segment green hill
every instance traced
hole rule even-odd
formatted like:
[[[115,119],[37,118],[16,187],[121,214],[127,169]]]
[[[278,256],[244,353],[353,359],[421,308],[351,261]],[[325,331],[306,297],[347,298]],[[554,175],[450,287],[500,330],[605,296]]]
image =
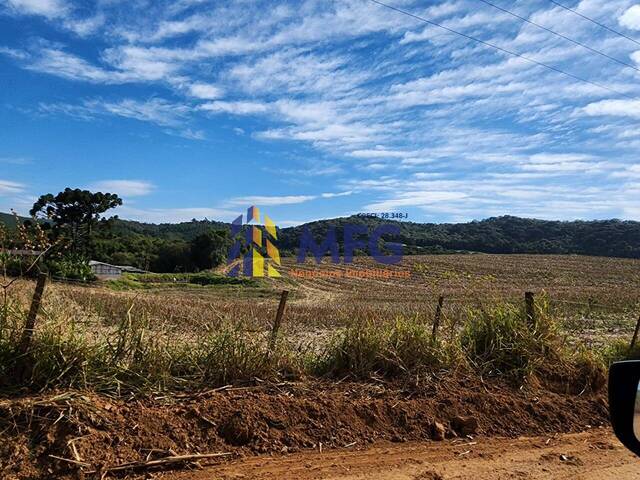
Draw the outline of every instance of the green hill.
[[[0,212],[0,222],[10,228],[14,228],[16,226],[16,222],[15,217],[13,214],[9,213],[4,213]],[[18,217],[20,221],[24,221],[29,219],[28,218],[22,217]]]
[[[460,252],[574,254],[634,258],[640,258],[640,222],[615,220],[587,221],[550,221],[504,216],[463,223],[432,223],[392,222],[399,227],[399,234],[384,240],[402,243],[404,254]],[[135,266],[155,271],[182,271],[190,269],[188,258],[193,257],[193,240],[200,235],[212,231],[230,232],[229,223],[206,220],[193,220],[189,222],[156,224],[114,219],[111,228],[100,231],[95,237],[93,259],[110,263]],[[330,229],[335,229],[341,251],[344,227],[348,224],[359,224],[371,231],[378,226],[392,221],[368,217],[353,216],[312,222],[298,226],[279,229],[278,247],[283,256],[296,254],[303,230],[308,229],[318,243]],[[10,226],[16,224],[12,215],[0,214],[0,220]],[[219,237],[220,249],[226,249],[231,242],[228,236]]]
[[[570,254],[635,258],[640,258],[640,222],[615,220],[589,221],[549,221],[508,216],[501,216],[478,221],[454,224],[443,224],[404,222],[395,222],[400,228],[400,234],[389,240],[404,244],[404,254],[435,253],[461,251],[492,253],[525,253]],[[342,239],[342,232],[345,224],[361,223],[371,228],[391,221],[372,218],[349,217],[328,220],[324,220],[282,230],[279,247],[288,252],[294,251],[304,228],[309,228],[316,238],[321,238],[331,226],[336,229],[338,239]]]

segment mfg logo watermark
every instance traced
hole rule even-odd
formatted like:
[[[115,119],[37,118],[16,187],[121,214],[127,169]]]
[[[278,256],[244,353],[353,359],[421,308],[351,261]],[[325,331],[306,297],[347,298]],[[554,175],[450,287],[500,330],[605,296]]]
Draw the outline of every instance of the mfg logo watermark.
[[[357,250],[363,250],[367,249],[376,262],[387,265],[399,263],[402,259],[402,245],[397,243],[383,242],[382,235],[399,235],[400,231],[399,225],[386,224],[376,227],[371,234],[365,225],[353,224],[346,224],[343,229],[343,235],[344,255],[341,263],[337,232],[335,227],[329,227],[322,241],[317,244],[308,226],[304,228],[300,241],[297,258],[297,263],[304,263],[308,253],[312,253],[317,263],[321,262],[326,253],[330,252],[332,262],[336,264],[340,263],[351,264]],[[383,250],[388,250],[388,253]]]
[[[277,277],[281,276],[277,269],[281,264],[279,251],[273,242],[277,240],[277,230],[275,224],[268,215],[264,214],[262,226],[260,225],[261,217],[259,207],[252,206],[247,209],[247,225],[243,227],[243,216],[241,215],[234,220],[231,225],[231,234],[234,240],[228,254],[229,276],[237,277],[241,274],[251,277]],[[256,222],[253,226],[250,222]],[[243,261],[238,262],[239,258]]]
[[[308,225],[303,228],[299,241],[296,258],[298,264],[304,264],[310,254],[319,265],[328,254],[334,264],[351,264],[357,253],[367,251],[376,262],[383,265],[393,265],[402,261],[402,244],[386,241],[383,237],[400,235],[400,225],[389,223],[376,226],[372,231],[364,224],[346,224],[337,228],[330,225],[322,235],[314,234]],[[278,234],[275,222],[266,214],[262,216],[258,207],[252,206],[247,209],[246,224],[241,215],[232,222],[231,229],[234,242],[229,251],[228,262],[230,276],[269,277],[280,277],[279,268],[281,264],[280,252],[276,245]],[[382,278],[407,277],[396,272],[378,269],[369,269],[358,272],[353,272],[352,276]],[[342,253],[338,234],[342,232]],[[291,272],[295,276],[309,276],[309,274],[297,275],[295,270]],[[342,271],[341,275],[351,276],[348,271]]]

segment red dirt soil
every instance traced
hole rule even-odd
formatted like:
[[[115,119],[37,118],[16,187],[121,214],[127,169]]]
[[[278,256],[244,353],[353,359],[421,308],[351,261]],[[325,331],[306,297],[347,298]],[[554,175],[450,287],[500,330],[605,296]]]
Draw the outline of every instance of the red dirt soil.
[[[225,464],[204,469],[179,472],[167,472],[159,477],[163,480],[237,480],[243,479],[260,480],[290,479],[301,480],[508,480],[516,479],[537,480],[561,479],[574,480],[628,480],[640,478],[640,460],[620,444],[608,428],[602,427],[582,433],[515,439],[477,437],[473,441],[460,439],[441,442],[426,442],[402,444],[381,444],[363,450],[341,449],[324,452],[303,452],[292,455],[241,459]]]
[[[413,442],[439,438],[443,433],[449,439],[471,435],[510,437],[576,432],[607,424],[607,409],[603,390],[595,393],[589,388],[569,393],[556,393],[532,385],[516,388],[499,381],[481,381],[478,377],[434,378],[409,388],[383,383],[300,382],[274,385],[262,383],[252,387],[231,388],[194,395],[169,395],[155,398],[117,399],[90,393],[72,392],[0,401],[0,479],[47,478],[77,478],[87,472],[86,478],[98,477],[114,466],[175,455],[226,452],[233,454],[215,462],[236,461],[240,458],[265,453],[291,453],[305,449],[331,449],[354,445],[360,448],[375,442]],[[110,473],[106,476],[146,474],[150,470],[138,468]],[[186,462],[172,467],[193,467]]]

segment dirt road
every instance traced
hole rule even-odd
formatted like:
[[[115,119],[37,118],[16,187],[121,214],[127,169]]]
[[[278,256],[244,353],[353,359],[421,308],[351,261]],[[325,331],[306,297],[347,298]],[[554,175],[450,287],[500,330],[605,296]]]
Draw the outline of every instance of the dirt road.
[[[164,474],[164,480],[275,479],[315,480],[319,479],[346,480],[438,480],[478,480],[523,479],[619,480],[640,479],[640,460],[625,450],[608,429],[598,428],[585,433],[544,437],[512,439],[489,439],[479,438],[475,440],[379,445],[362,451],[347,449],[319,452],[309,452],[273,457],[255,457],[197,471]]]

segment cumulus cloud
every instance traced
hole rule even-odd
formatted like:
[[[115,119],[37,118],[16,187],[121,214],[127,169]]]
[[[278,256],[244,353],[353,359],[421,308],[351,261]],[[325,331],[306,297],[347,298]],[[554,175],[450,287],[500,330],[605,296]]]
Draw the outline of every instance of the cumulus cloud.
[[[629,8],[620,16],[618,20],[621,25],[626,28],[634,30],[640,30],[640,5],[634,5]]]

